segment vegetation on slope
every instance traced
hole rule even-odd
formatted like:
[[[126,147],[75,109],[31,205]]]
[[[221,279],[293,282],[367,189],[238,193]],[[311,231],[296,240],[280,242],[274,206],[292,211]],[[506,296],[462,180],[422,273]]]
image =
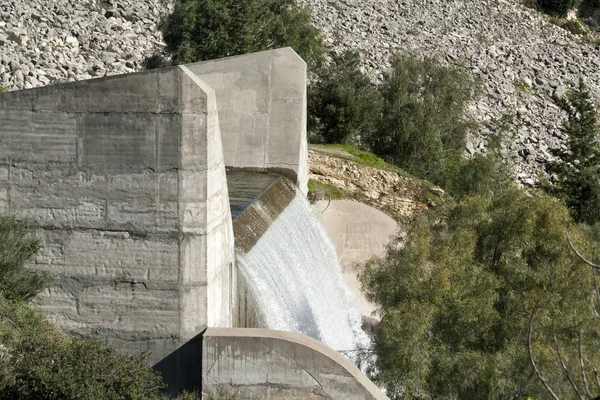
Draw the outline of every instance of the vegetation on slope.
[[[548,192],[565,201],[571,212],[573,219],[578,222],[584,222],[590,224],[600,223],[600,139],[596,108],[584,83],[581,79],[578,88],[568,92],[564,98],[557,99],[557,103],[566,112],[567,117],[562,126],[561,131],[567,138],[566,147],[562,148],[550,149],[556,160],[546,163],[546,169],[551,177],[551,181],[546,183],[545,187]]]
[[[385,257],[368,262],[362,280],[368,297],[380,306],[381,323],[375,339],[375,351],[378,356],[375,380],[386,387],[392,398],[451,399],[468,399],[547,398],[547,391],[532,369],[531,358],[560,398],[573,398],[572,389],[559,362],[556,348],[560,349],[568,370],[575,374],[578,386],[583,387],[578,354],[580,332],[588,378],[593,376],[593,369],[600,361],[596,348],[600,345],[600,322],[594,313],[598,301],[594,292],[594,274],[591,268],[580,262],[570,248],[565,235],[572,237],[580,248],[590,255],[593,244],[571,221],[567,210],[560,202],[542,193],[527,193],[512,186],[492,195],[471,195],[458,202],[450,202],[423,216],[410,232],[405,246],[400,248],[392,246]],[[595,382],[590,384],[590,392],[598,394],[600,389]],[[531,343],[528,339],[531,317],[533,322]]]
[[[176,65],[266,50],[274,48],[290,46],[306,61],[310,68],[318,66],[322,61],[324,50],[323,40],[320,31],[311,24],[311,17],[308,10],[297,5],[295,0],[176,0],[173,12],[162,19],[160,26],[166,45],[166,51]]]

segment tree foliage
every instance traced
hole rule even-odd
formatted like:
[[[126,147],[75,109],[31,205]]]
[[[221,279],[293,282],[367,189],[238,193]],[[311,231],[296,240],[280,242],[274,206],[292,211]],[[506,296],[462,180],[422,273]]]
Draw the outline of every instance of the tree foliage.
[[[45,317],[22,302],[9,301],[0,296],[0,399],[54,399],[59,400],[131,399],[158,399],[162,381],[160,376],[145,365],[143,355],[122,355],[114,349],[96,341],[69,337],[47,321]]]
[[[445,169],[449,163],[461,157],[465,147],[465,139],[468,132],[474,127],[473,123],[464,118],[465,107],[475,94],[475,86],[468,74],[455,67],[442,67],[432,59],[419,59],[412,55],[396,55],[392,61],[392,71],[383,83],[382,91],[384,99],[383,116],[377,132],[366,140],[368,145],[377,155],[415,175],[432,181],[438,184],[443,183]]]
[[[311,24],[311,16],[307,9],[298,6],[294,0],[176,0],[173,12],[161,21],[160,26],[166,45],[166,50],[175,64],[180,64],[231,56],[281,47],[290,46],[312,67],[316,66],[321,62],[324,52],[322,36],[319,30]]]
[[[362,137],[372,136],[377,128],[380,120],[383,106],[381,94],[366,74],[360,70],[360,56],[358,52],[347,51],[339,55],[334,56],[332,61],[329,65],[318,70],[316,76],[316,81],[309,86],[308,99],[308,120],[309,130],[318,137],[320,142],[329,143],[355,143]]]
[[[445,191],[455,199],[461,199],[467,196],[476,194],[486,196],[506,190],[513,184],[511,160],[501,154],[505,142],[510,139],[510,123],[512,119],[511,115],[506,115],[499,119],[491,121],[489,127],[491,131],[487,138],[486,153],[476,153],[469,156],[463,153],[463,157],[450,159],[444,170],[442,185]]]
[[[561,130],[567,137],[566,148],[551,149],[551,153],[558,159],[546,164],[546,171],[555,179],[554,183],[547,184],[545,187],[548,192],[564,200],[569,208],[573,217],[577,221],[593,224],[600,221],[600,132],[597,117],[597,113],[584,82],[580,80],[578,88],[567,93],[566,97],[556,99],[559,106],[567,113],[567,117],[562,126]]]
[[[537,4],[540,9],[546,13],[556,16],[565,17],[570,9],[574,8],[578,2],[575,0],[537,0]]]
[[[494,194],[469,196],[457,203],[449,203],[422,217],[410,232],[406,246],[392,246],[385,257],[369,261],[361,278],[368,297],[380,307],[381,323],[375,338],[375,350],[378,357],[374,379],[388,389],[388,393],[394,399],[497,399],[548,398],[548,393],[535,374],[528,353],[528,328],[531,315],[535,311],[531,344],[533,358],[542,375],[552,383],[560,398],[573,398],[573,393],[557,357],[554,336],[570,370],[579,371],[577,337],[582,330],[586,366],[599,366],[600,323],[590,306],[599,301],[594,295],[594,277],[592,269],[582,263],[570,250],[565,234],[569,234],[582,249],[590,250],[591,242],[572,224],[565,206],[545,194],[532,194],[510,187]],[[592,381],[592,392],[600,394],[600,387]],[[582,376],[579,372],[575,378],[581,383]]]

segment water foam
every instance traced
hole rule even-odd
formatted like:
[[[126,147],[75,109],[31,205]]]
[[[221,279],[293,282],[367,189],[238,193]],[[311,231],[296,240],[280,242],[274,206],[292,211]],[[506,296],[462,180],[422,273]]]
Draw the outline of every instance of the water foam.
[[[254,299],[258,305],[266,328],[302,333],[321,341],[336,350],[344,352],[353,351],[358,347],[365,348],[369,346],[370,340],[361,327],[361,314],[353,305],[353,295],[344,278],[337,254],[333,245],[303,194],[298,191],[295,197],[248,253],[237,252],[238,266]]]

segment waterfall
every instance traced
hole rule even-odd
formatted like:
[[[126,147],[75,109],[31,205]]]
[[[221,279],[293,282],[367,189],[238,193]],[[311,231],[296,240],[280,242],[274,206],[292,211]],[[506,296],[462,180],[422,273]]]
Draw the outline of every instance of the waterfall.
[[[238,249],[237,256],[238,267],[261,313],[260,317],[266,328],[302,333],[317,339],[338,351],[354,350],[357,346],[366,347],[369,343],[369,338],[361,328],[361,316],[358,310],[353,307],[353,296],[342,274],[342,270],[334,247],[303,194],[298,191],[291,202],[273,222],[252,248],[246,253]]]

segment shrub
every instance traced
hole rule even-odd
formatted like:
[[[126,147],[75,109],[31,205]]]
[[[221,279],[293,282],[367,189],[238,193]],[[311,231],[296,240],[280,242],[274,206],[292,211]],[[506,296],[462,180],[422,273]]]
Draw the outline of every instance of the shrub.
[[[147,70],[155,69],[160,68],[166,67],[171,65],[171,63],[167,57],[160,52],[155,52],[155,53],[145,58],[142,62],[142,67]]]
[[[0,360],[0,399],[92,400],[99,399],[113,400],[130,399],[160,399],[159,390],[163,385],[159,375],[146,366],[143,355],[124,355],[96,341],[69,337],[47,321],[45,317],[22,302],[9,301],[0,296],[0,342],[4,353]]]
[[[578,20],[572,20],[568,19],[560,26],[564,29],[570,32],[575,35],[583,35],[587,33],[586,29],[585,29],[583,24]]]
[[[34,296],[45,287],[48,282],[48,275],[42,271],[36,271],[25,268],[25,264],[33,259],[40,247],[39,241],[32,235],[28,233],[23,223],[13,216],[9,216],[0,214],[0,294],[8,298],[13,299],[27,300]]]
[[[492,134],[488,137],[487,153],[479,153],[466,157],[451,160],[447,165],[444,171],[443,186],[447,193],[456,199],[461,199],[465,197],[477,194],[485,196],[488,195],[500,194],[510,188],[513,182],[511,175],[511,167],[508,160],[504,159],[500,153],[503,144],[505,132],[498,131]]]
[[[360,69],[360,57],[358,52],[352,51],[347,51],[335,57],[329,65],[318,70],[316,82],[309,86],[308,99],[308,121],[309,131],[317,136],[317,142],[332,143],[356,143],[361,137],[372,136],[380,120],[383,105],[381,95],[377,89]]]
[[[600,133],[596,110],[584,82],[580,80],[578,88],[568,92],[565,98],[556,99],[557,104],[568,114],[560,130],[567,136],[566,149],[557,148],[550,151],[557,159],[546,164],[546,170],[554,181],[545,184],[545,189],[550,193],[564,200],[569,208],[573,218],[577,221],[593,224],[600,221]]]
[[[311,24],[311,18],[308,10],[298,6],[294,0],[176,0],[173,12],[161,21],[160,26],[166,45],[166,50],[175,64],[180,64],[248,53],[281,47],[290,46],[312,67],[316,66],[321,62],[324,52],[322,36],[319,30]]]
[[[551,15],[565,17],[570,9],[574,8],[578,4],[577,0],[537,0],[539,6],[542,11]]]
[[[361,278],[367,297],[380,307],[381,322],[374,341],[378,358],[373,378],[384,386],[392,399],[498,399],[550,398],[533,371],[528,352],[530,347],[538,368],[560,398],[574,398],[571,386],[565,376],[556,351],[558,347],[569,370],[574,372],[578,387],[582,387],[578,353],[578,338],[581,331],[586,368],[590,378],[600,362],[600,356],[596,350],[600,344],[600,320],[593,314],[598,301],[594,292],[594,274],[591,268],[578,260],[569,247],[565,235],[569,234],[588,255],[593,243],[574,226],[565,207],[546,194],[529,193],[513,188],[502,193],[470,196],[457,203],[448,202],[422,217],[410,232],[405,246],[392,245],[384,258],[369,261]],[[529,321],[534,316],[531,347],[528,343]],[[597,395],[600,388],[595,382],[588,387]]]
[[[466,134],[476,125],[464,118],[465,107],[475,94],[475,86],[468,74],[455,67],[443,68],[432,59],[426,58],[421,60],[412,55],[396,56],[392,59],[392,73],[385,78],[382,89],[384,100],[382,119],[377,132],[365,140],[374,153],[410,173],[438,184],[443,184],[444,172],[449,162],[457,162],[464,151]]]

